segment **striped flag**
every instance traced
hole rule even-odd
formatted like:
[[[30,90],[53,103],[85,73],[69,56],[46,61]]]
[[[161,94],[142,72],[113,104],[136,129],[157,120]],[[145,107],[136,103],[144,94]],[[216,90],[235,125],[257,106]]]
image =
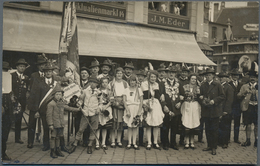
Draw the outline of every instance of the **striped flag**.
[[[65,75],[67,77],[71,78],[75,83],[79,85],[80,84],[79,67],[78,43],[77,25],[77,21],[76,12],[75,2],[63,2],[63,13],[62,18],[61,29],[59,47],[59,63],[61,71],[61,76]]]

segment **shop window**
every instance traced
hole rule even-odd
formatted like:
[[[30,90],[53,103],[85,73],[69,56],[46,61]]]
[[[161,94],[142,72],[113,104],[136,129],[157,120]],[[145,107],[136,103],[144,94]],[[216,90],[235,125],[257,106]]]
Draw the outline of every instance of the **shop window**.
[[[172,13],[178,15],[187,16],[187,2],[171,2],[167,1],[163,2],[158,2],[152,1],[154,2],[149,2],[148,8],[151,10],[153,10],[163,12]]]
[[[212,27],[212,39],[216,39],[217,37],[217,27]]]
[[[33,6],[40,7],[40,2],[8,2],[11,3],[16,4],[20,4],[24,5]]]

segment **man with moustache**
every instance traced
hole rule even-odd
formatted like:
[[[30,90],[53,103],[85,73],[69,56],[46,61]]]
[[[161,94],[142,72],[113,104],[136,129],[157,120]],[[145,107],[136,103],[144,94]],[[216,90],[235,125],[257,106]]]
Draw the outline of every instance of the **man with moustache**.
[[[38,70],[38,71],[31,74],[30,83],[30,95],[27,103],[29,111],[30,109],[29,115],[28,134],[28,143],[27,148],[33,148],[33,145],[35,136],[36,124],[37,118],[41,117],[40,116],[36,109],[35,111],[33,107],[33,98],[36,94],[37,96],[38,90],[36,89],[32,90],[33,83],[34,84],[38,85],[37,84],[44,79],[44,74],[43,70],[46,64],[47,64],[47,60],[42,55],[38,55],[37,61],[36,63]],[[39,120],[38,123],[38,128],[41,128],[41,125]]]
[[[250,71],[249,74],[249,83],[243,85],[240,90],[238,94],[238,97],[244,98],[243,99],[241,103],[241,108],[243,112],[243,123],[246,127],[246,141],[240,145],[243,146],[250,146],[251,144],[250,138],[251,136],[251,128],[252,122],[254,125],[254,133],[255,139],[254,146],[257,147],[257,143],[258,135],[257,137],[258,123],[258,81],[257,83],[258,74],[254,71]]]
[[[222,104],[223,112],[223,113],[220,119],[219,126],[219,131],[218,144],[224,149],[228,148],[230,130],[231,128],[231,122],[232,118],[231,116],[232,106],[233,102],[234,94],[233,88],[229,85],[228,80],[228,74],[222,72],[218,74],[219,79],[220,77],[220,82],[222,86],[226,97]]]
[[[219,117],[222,116],[222,107],[221,103],[225,100],[225,95],[222,87],[220,83],[213,81],[213,79],[215,75],[215,71],[211,68],[207,68],[205,73],[207,82],[201,85],[200,90],[201,94],[200,97],[199,97],[202,103],[201,108],[201,115],[203,119],[204,117],[205,123],[205,129],[207,141],[207,148],[204,148],[203,151],[211,151],[212,153],[211,154],[216,156],[216,152],[218,137],[219,121]]]
[[[16,100],[20,103],[21,107],[21,110],[15,114],[15,143],[19,143],[21,144],[25,143],[21,140],[21,125],[23,114],[24,110],[25,112],[26,104],[26,96],[29,86],[29,77],[26,75],[24,75],[24,72],[28,64],[25,60],[26,59],[19,59],[16,63],[16,67],[17,71],[11,74],[12,76],[12,91]]]
[[[89,65],[90,72],[90,76],[93,77],[97,77],[98,76],[99,68],[100,65],[98,61],[96,60],[98,59],[94,59],[94,61],[92,61],[90,67]]]
[[[104,60],[104,62],[100,64],[100,67],[102,72],[101,74],[97,76],[98,81],[99,80],[104,77],[108,77],[110,82],[111,80],[112,82],[113,76],[109,75],[109,73],[111,70],[112,66],[112,62],[108,59],[106,60]]]
[[[123,76],[123,80],[127,81],[128,83],[128,80],[133,73],[134,67],[133,63],[131,62],[128,63],[127,62],[123,68],[125,72]]]
[[[239,92],[242,86],[242,84],[239,80],[242,73],[236,68],[230,72],[231,76],[231,81],[229,83],[233,89],[234,93],[234,100],[232,106],[232,110],[231,115],[234,120],[234,142],[240,144],[242,143],[239,140],[239,130],[240,126],[241,112],[242,112],[240,107],[241,99],[237,95]],[[230,141],[230,136],[231,130],[230,128],[229,139]]]

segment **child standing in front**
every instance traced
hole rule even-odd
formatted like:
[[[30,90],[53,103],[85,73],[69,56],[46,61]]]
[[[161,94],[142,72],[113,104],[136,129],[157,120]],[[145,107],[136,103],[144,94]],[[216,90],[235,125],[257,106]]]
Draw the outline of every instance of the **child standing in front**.
[[[62,91],[61,87],[56,87],[54,90],[54,97],[52,101],[47,105],[47,108],[46,117],[49,128],[51,132],[51,136],[50,143],[51,151],[50,156],[53,158],[57,158],[57,156],[59,156],[64,157],[64,156],[61,151],[60,146],[60,138],[65,136],[63,134],[65,124],[64,123],[64,109],[68,110],[69,111],[80,111],[80,108],[76,108],[70,107],[66,105],[64,100],[62,99],[63,95],[63,89]]]
[[[125,110],[124,116],[123,118],[128,127],[128,144],[126,147],[126,149],[130,149],[131,147],[132,142],[133,144],[134,149],[139,150],[139,148],[136,144],[136,138],[138,130],[138,128],[141,122],[142,118],[143,108],[142,110],[143,97],[143,93],[141,89],[137,86],[138,80],[136,76],[135,75],[131,75],[128,81],[129,85],[129,88],[127,88],[126,99],[126,103],[127,107]],[[133,142],[132,140],[133,138]]]

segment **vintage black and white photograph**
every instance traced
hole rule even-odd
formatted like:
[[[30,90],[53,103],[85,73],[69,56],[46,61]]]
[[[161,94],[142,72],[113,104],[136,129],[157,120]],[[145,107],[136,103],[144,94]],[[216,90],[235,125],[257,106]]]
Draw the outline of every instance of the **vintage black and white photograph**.
[[[1,158],[2,164],[147,164],[248,164],[257,165],[258,124],[258,99],[259,1],[89,1],[3,1],[2,52],[2,131]]]

